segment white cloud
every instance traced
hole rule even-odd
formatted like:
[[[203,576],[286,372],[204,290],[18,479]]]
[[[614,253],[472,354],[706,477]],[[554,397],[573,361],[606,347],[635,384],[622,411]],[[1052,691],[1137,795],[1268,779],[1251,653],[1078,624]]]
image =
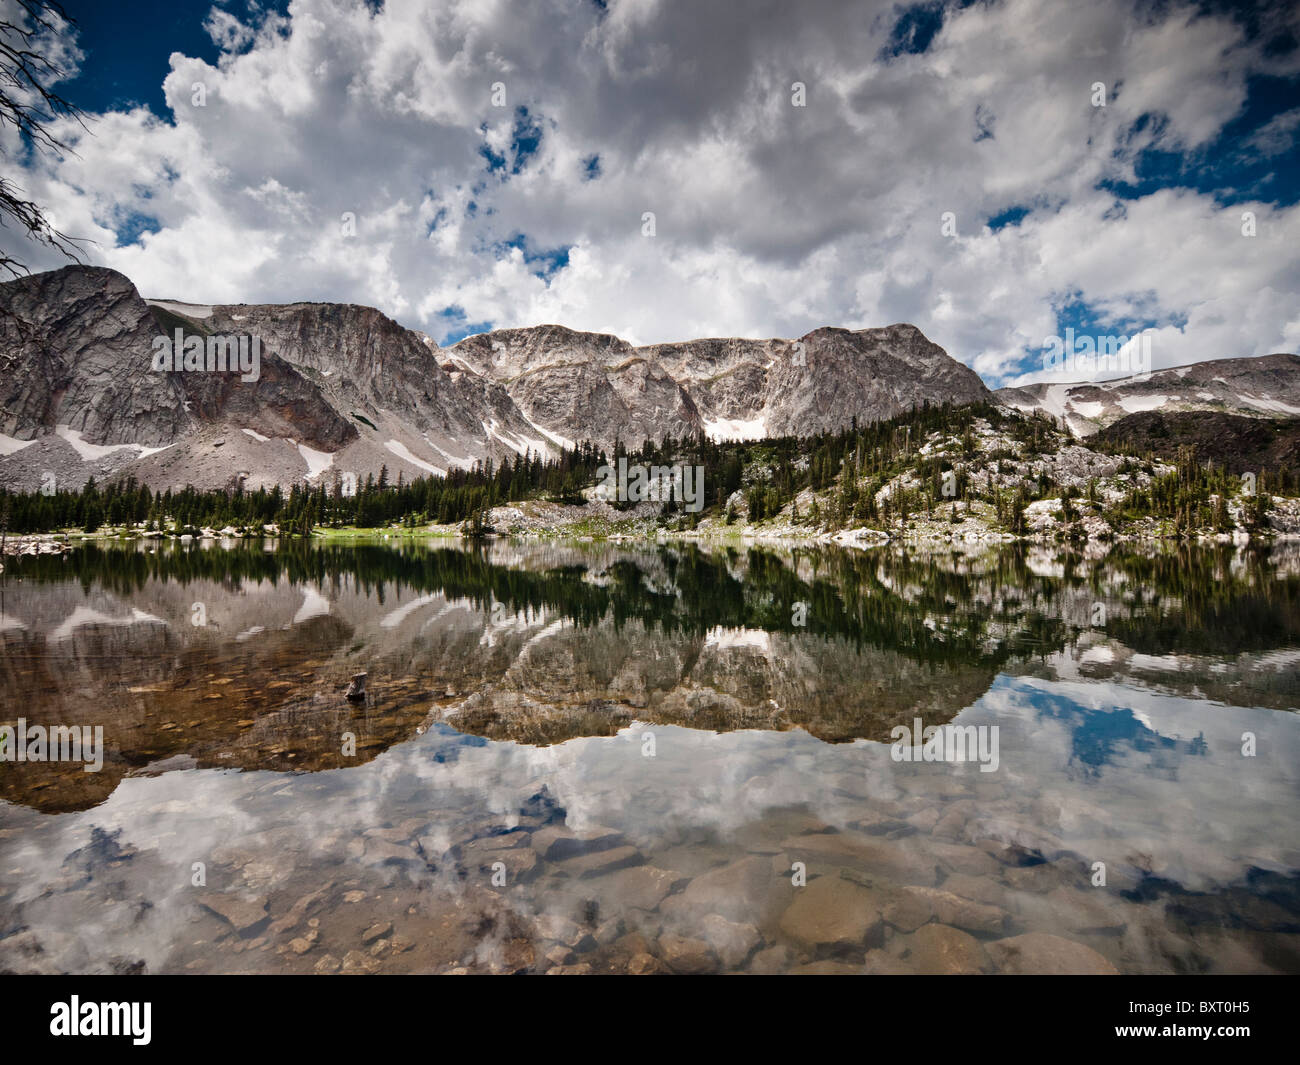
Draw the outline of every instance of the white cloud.
[[[288,14],[251,27],[214,8],[206,27],[224,52],[216,66],[175,53],[164,90],[175,124],[140,110],[101,116],[77,144],[80,159],[36,164],[25,178],[66,229],[99,240],[93,259],[128,273],[144,293],[205,301],[343,300],[371,304],[443,340],[448,305],[500,327],[555,322],[647,343],[704,335],[797,335],[822,324],[861,326],[908,320],[996,384],[1058,328],[1054,308],[1069,293],[1113,314],[1160,321],[1156,365],[1296,348],[1300,207],[1217,203],[1211,195],[1168,189],[1117,205],[1099,182],[1131,179],[1141,150],[1202,151],[1241,110],[1252,72],[1295,73],[1295,60],[1268,56],[1231,21],[1175,7],[1140,16],[1119,0],[1081,6],[1022,0],[950,11],[926,53],[876,61],[902,8],[829,2],[777,6],[749,20],[715,6],[615,0],[603,16],[594,4],[389,0],[378,14],[346,0],[295,0]],[[157,219],[161,229],[119,249],[113,231],[133,212]],[[518,171],[517,106],[542,130],[539,147]],[[985,220],[1014,205],[1034,209],[1020,224],[990,232]],[[543,281],[534,254],[568,248],[568,264]],[[1258,237],[1240,235],[1241,211],[1257,212]],[[791,82],[807,84],[807,108],[790,106]],[[956,215],[957,238],[940,234],[940,215]],[[1089,103],[1096,81],[1107,84],[1107,107]],[[641,236],[644,211],[656,213],[656,237]],[[495,82],[504,83],[508,108],[490,105]],[[489,172],[482,148],[505,160],[504,170]],[[342,234],[343,212],[356,215],[356,237]],[[194,83],[206,86],[206,107],[191,105]],[[586,179],[590,157],[599,156],[599,178]],[[504,246],[523,233],[527,253]]]

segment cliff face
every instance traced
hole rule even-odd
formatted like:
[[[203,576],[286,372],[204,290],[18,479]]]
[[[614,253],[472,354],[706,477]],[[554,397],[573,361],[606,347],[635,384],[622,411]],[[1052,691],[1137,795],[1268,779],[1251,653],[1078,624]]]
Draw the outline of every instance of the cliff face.
[[[890,417],[925,402],[962,404],[991,398],[980,377],[929,341],[915,326],[903,324],[875,330],[818,329],[796,340],[716,338],[634,348],[615,336],[574,332],[557,326],[498,331],[466,339],[447,351],[448,356],[502,383],[531,421],[569,439],[591,438],[606,444],[704,432],[716,438],[734,439],[803,434],[846,427],[854,417],[863,422]]]
[[[0,287],[0,365],[0,432],[23,441],[65,425],[93,443],[138,444],[147,447],[165,446],[195,424],[195,416],[186,408],[177,382],[168,375],[149,373],[152,340],[160,331],[149,309],[128,279],[112,270],[94,268],[70,268],[11,281]]]
[[[636,445],[644,440],[698,433],[704,427],[691,396],[672,376],[621,339],[611,335],[576,332],[560,326],[546,325],[532,328],[500,330],[467,338],[445,352],[450,361],[501,384],[528,418],[554,438],[570,441],[590,439],[610,447],[616,438]]]
[[[639,348],[642,354],[663,366],[694,397],[711,436],[735,438],[804,434],[846,427],[854,416],[861,422],[886,419],[925,402],[961,404],[989,399],[989,391],[975,372],[953,359],[912,325],[900,324],[887,327],[852,331],[838,328],[819,328],[796,340],[764,340],[712,339]]]
[[[818,329],[797,340],[710,339],[635,348],[613,335],[576,332],[556,325],[494,331],[441,350],[429,337],[401,326],[373,308],[341,304],[205,305],[142,297],[127,278],[109,269],[76,266],[0,285],[0,357],[7,372],[0,381],[0,483],[29,491],[48,483],[77,488],[88,479],[130,475],[156,489],[333,482],[380,473],[410,478],[531,451],[548,457],[582,439],[605,446],[705,433],[719,439],[805,434],[888,417],[925,402],[961,404],[990,397],[979,378],[908,324],[868,330]],[[177,335],[257,340],[257,373],[155,369],[155,338]]]
[[[125,276],[103,268],[72,267],[0,285],[0,355],[6,371],[0,384],[0,481],[15,488],[78,487],[88,479],[130,474],[154,488],[257,486],[377,475],[382,466],[410,478],[516,452],[545,451],[548,445],[496,383],[440,369],[436,345],[371,308],[346,305],[212,306],[143,299]],[[184,336],[257,339],[256,372],[154,369],[154,341],[179,329]]]

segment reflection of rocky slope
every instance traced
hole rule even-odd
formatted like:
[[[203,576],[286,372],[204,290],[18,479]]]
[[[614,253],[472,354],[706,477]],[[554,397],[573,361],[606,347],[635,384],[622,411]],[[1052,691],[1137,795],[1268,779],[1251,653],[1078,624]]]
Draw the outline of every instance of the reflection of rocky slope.
[[[619,628],[578,629],[568,625],[539,628],[504,675],[445,712],[445,719],[458,728],[493,738],[532,743],[560,742],[578,735],[608,735],[635,721],[720,731],[800,728],[829,743],[864,738],[887,742],[890,728],[919,714],[934,724],[946,721],[986,691],[995,671],[977,665],[932,667],[890,650],[859,648],[844,640],[743,629],[716,629],[705,636],[657,633],[634,621]]]
[[[86,599],[77,585],[44,586],[39,596],[6,594],[0,680],[8,696],[3,719],[10,723],[23,715],[30,723],[103,727],[107,751],[103,770],[86,774],[79,764],[11,764],[0,776],[0,796],[24,799],[45,810],[84,808],[101,802],[125,776],[177,757],[190,766],[254,768],[328,767],[344,730],[356,732],[361,759],[410,734],[399,721],[362,723],[350,703],[324,694],[336,690],[330,660],[352,632],[346,620],[310,608],[325,599],[288,586],[251,585],[231,596],[231,588],[153,582],[127,598],[100,592]],[[210,612],[203,627],[191,625],[197,602]],[[268,715],[282,727],[267,730]]]
[[[1247,652],[1223,656],[1179,654],[1152,655],[1141,653],[1101,634],[1089,634],[1072,646],[1016,672],[1062,680],[1087,679],[1119,683],[1128,687],[1185,696],[1194,695],[1224,705],[1265,707],[1283,710],[1300,710],[1300,648],[1257,653]]]
[[[358,765],[437,720],[488,737],[540,745],[615,732],[634,720],[716,731],[802,729],[824,741],[887,740],[891,726],[914,719],[940,724],[980,698],[1000,672],[1121,678],[1135,686],[1282,710],[1300,705],[1292,661],[1300,632],[1300,576],[1253,556],[1216,552],[1120,557],[1097,564],[1039,554],[913,559],[897,554],[647,551],[502,544],[490,553],[323,548],[284,552],[117,550],[14,560],[0,605],[0,683],[8,696],[3,720],[55,724],[104,725],[109,755],[99,775],[68,765],[0,766],[0,796],[48,810],[80,808],[102,801],[124,775],[179,757],[192,766],[310,770]],[[356,670],[370,673],[368,705],[349,705],[341,693]],[[806,625],[793,622],[799,602],[808,603]],[[344,733],[356,736],[356,754],[344,752]]]

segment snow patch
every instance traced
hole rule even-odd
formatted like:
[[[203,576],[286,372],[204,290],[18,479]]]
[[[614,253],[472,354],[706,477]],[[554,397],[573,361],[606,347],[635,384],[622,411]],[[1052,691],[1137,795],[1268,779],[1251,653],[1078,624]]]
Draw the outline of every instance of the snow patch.
[[[712,441],[733,441],[763,439],[767,434],[766,420],[764,414],[750,420],[721,418],[704,421],[705,433]]]
[[[729,650],[743,648],[753,648],[765,655],[771,654],[770,634],[764,630],[745,628],[731,628],[720,626],[713,626],[707,634],[705,648],[716,648],[720,650]]]
[[[316,589],[309,587],[304,587],[304,602],[293,618],[292,624],[297,625],[314,617],[328,615],[330,611],[330,604]]]
[[[560,446],[560,447],[571,451],[575,449],[575,442],[558,434],[552,432],[538,425],[530,420],[527,423],[548,439]]]
[[[243,428],[241,431],[259,442],[268,442],[270,438],[254,430],[247,428]]]
[[[447,471],[423,460],[414,455],[406,445],[394,439],[390,439],[383,444],[387,450],[407,462],[430,473],[440,476],[445,476]]]
[[[387,629],[396,628],[412,614],[423,607],[437,602],[440,597],[437,593],[432,593],[419,597],[389,613],[380,620],[380,627]]]
[[[20,440],[0,433],[0,454],[5,456],[13,454],[35,442],[35,439],[29,440]]]
[[[54,432],[74,448],[84,462],[97,461],[117,451],[125,449],[135,450],[138,457],[144,457],[161,452],[173,445],[151,448],[139,444],[129,443],[113,445],[98,445],[84,441],[81,432],[64,425],[57,425]]]
[[[166,626],[167,622],[161,618],[146,613],[134,608],[129,616],[114,617],[84,606],[79,606],[49,635],[50,642],[58,642],[70,638],[78,628],[89,626],[128,626],[141,623],[155,624]]]
[[[427,435],[421,436],[425,443],[444,457],[449,460],[450,465],[459,466],[463,468],[468,468],[472,466],[475,460],[471,457],[465,456],[458,456],[448,451],[430,439]]]
[[[313,478],[317,477],[332,466],[334,458],[334,454],[317,450],[301,444],[296,444],[297,449],[308,465],[308,477]]]
[[[524,455],[530,450],[536,451],[545,456],[550,456],[550,449],[542,440],[525,437],[515,437],[499,430],[499,424],[495,418],[489,422],[481,421],[481,425],[489,438],[494,438],[513,450],[518,454]]]
[[[1241,401],[1250,406],[1261,410],[1292,415],[1300,414],[1300,407],[1294,407],[1280,401],[1272,399],[1266,396],[1261,398],[1244,395],[1240,396]]]
[[[1127,412],[1134,413],[1159,409],[1168,403],[1170,397],[1163,395],[1138,395],[1122,397],[1119,401],[1120,406]]]

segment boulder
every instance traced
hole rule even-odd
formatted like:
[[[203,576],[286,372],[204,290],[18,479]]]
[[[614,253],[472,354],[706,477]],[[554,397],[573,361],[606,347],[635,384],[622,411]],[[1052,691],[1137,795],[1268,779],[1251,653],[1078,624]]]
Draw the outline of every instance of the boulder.
[[[718,967],[718,961],[708,943],[700,939],[680,936],[672,933],[665,933],[658,941],[659,951],[663,961],[673,972],[687,974],[697,974],[715,971]]]
[[[881,938],[883,931],[882,918],[877,896],[860,885],[836,876],[822,876],[797,891],[794,901],[780,918],[780,928],[783,934],[805,949],[823,953],[834,953],[863,949]]]
[[[684,882],[686,878],[675,872],[647,865],[641,865],[615,871],[601,878],[595,886],[613,898],[619,906],[649,911],[655,910],[676,886]]]
[[[266,898],[246,899],[231,894],[207,893],[198,898],[199,903],[222,918],[242,935],[251,933],[270,917],[267,912],[267,902]]]
[[[1081,974],[1090,975],[1117,974],[1117,968],[1099,953],[1083,944],[1048,933],[1033,932],[995,941],[987,945],[988,953],[1001,971],[1014,974],[1053,975]]]
[[[920,852],[909,847],[906,839],[891,841],[845,833],[822,834],[787,838],[782,844],[783,852],[793,861],[803,861],[811,874],[837,868],[849,868],[882,876],[900,883],[932,886],[937,878],[937,863]]]
[[[701,921],[699,927],[700,935],[714,950],[725,966],[735,968],[743,964],[762,941],[761,935],[752,924],[732,922],[717,914],[709,914]]]
[[[972,975],[982,973],[988,966],[988,958],[983,947],[974,937],[965,932],[944,924],[927,924],[903,939],[897,946],[897,955],[918,973],[948,975]]]

